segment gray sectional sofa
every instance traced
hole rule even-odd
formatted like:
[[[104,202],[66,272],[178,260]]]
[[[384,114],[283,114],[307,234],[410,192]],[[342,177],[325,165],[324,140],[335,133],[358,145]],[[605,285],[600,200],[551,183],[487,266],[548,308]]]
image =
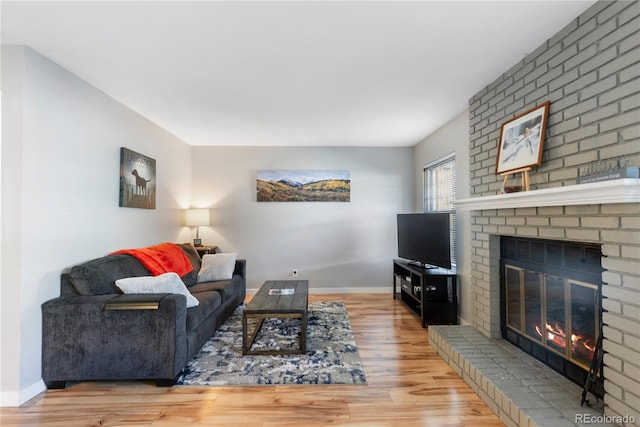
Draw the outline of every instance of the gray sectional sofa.
[[[42,375],[47,388],[64,388],[68,381],[144,379],[153,380],[160,386],[172,386],[184,367],[203,345],[244,300],[246,295],[246,260],[237,260],[231,280],[197,283],[197,275],[201,265],[201,258],[191,244],[180,245],[193,267],[193,271],[180,278],[200,303],[196,307],[186,308],[186,297],[179,294],[123,294],[115,284],[116,280],[129,277],[150,276],[149,271],[133,256],[124,254],[110,255],[75,266],[61,276],[61,296],[42,304]]]

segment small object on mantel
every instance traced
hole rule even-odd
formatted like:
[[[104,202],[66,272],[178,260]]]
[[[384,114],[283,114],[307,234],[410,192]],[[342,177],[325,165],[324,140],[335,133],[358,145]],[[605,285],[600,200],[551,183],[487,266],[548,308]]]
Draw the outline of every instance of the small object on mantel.
[[[518,185],[514,186],[510,186],[502,187],[500,190],[500,194],[505,194],[517,192],[521,192],[523,189],[523,187]]]
[[[629,178],[640,178],[640,167],[636,166],[629,166],[610,170],[600,173],[577,178],[576,183],[581,184],[605,181],[616,179]]]
[[[500,194],[504,194],[509,193],[523,191],[530,191],[529,178],[529,174],[528,174],[532,167],[527,167],[523,168],[501,173],[499,175],[504,177]],[[522,182],[522,186],[508,186],[506,185],[509,178],[512,174],[514,175],[517,173],[521,173]]]

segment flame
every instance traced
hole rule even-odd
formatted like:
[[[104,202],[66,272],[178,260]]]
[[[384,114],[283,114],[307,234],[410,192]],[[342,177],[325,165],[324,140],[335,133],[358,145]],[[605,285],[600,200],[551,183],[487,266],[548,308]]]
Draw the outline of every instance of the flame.
[[[547,341],[559,348],[566,349],[566,332],[561,328],[557,322],[553,325],[546,323],[544,333],[539,325],[535,325],[535,329],[541,338],[546,335]],[[582,349],[586,349],[590,354],[590,358],[597,348],[591,339],[582,335],[576,334],[571,334],[572,352],[575,353],[583,353]]]

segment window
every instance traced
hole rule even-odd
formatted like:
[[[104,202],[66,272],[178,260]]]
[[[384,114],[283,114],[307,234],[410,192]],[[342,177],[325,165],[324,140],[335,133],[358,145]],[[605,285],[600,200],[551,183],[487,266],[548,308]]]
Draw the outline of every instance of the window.
[[[456,191],[456,179],[455,154],[453,153],[424,166],[424,193],[423,208],[424,212],[445,211],[450,213],[450,235],[452,263],[456,264],[456,213],[455,209]]]

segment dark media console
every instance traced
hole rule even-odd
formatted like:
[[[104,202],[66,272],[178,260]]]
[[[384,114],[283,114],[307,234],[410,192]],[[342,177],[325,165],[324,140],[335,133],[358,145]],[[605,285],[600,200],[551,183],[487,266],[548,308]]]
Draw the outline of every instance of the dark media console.
[[[419,265],[412,264],[404,260],[396,259],[393,263],[393,293],[394,299],[399,299],[420,317],[423,328],[430,324],[457,324],[457,293],[456,272],[455,268],[451,269],[435,268],[425,268]]]

